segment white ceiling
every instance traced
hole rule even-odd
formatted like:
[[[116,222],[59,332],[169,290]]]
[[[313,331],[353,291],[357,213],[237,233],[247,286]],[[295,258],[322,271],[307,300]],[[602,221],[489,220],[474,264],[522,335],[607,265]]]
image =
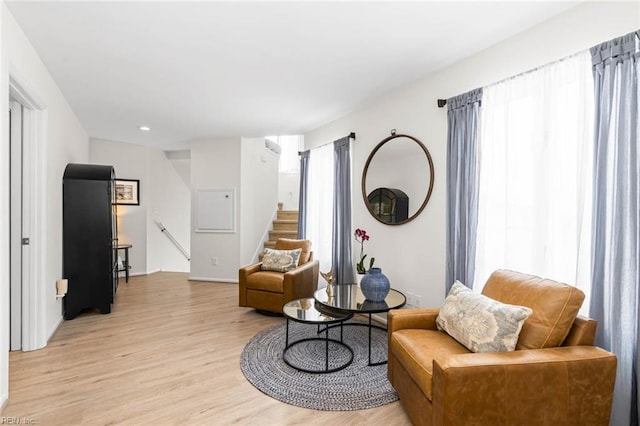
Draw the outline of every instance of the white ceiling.
[[[156,146],[163,149],[179,149],[192,139],[231,136],[255,136],[303,133],[368,104],[381,95],[490,46],[576,5],[578,1],[488,2],[478,1],[296,2],[146,1],[134,2],[88,1],[72,2],[5,1],[91,137]],[[152,132],[140,132],[138,125],[150,125]]]

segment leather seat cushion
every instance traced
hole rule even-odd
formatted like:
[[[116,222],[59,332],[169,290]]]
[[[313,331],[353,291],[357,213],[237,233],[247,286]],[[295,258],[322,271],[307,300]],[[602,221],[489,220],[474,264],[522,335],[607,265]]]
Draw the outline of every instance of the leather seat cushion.
[[[305,264],[310,260],[311,254],[311,241],[307,240],[301,240],[280,238],[276,241],[275,248],[277,250],[292,250],[300,248],[302,251],[298,263],[299,266]]]
[[[440,331],[421,329],[404,329],[393,332],[391,337],[389,350],[395,355],[408,373],[430,402],[432,398],[433,359],[438,357],[459,354],[467,354],[471,352],[445,333]]]
[[[533,312],[524,323],[515,350],[547,348],[560,346],[569,332],[575,320],[584,299],[584,293],[576,287],[535,276],[507,270],[497,270],[489,278],[482,292],[486,296],[504,303],[529,307]]]
[[[284,288],[283,284],[284,280],[284,273],[272,271],[261,271],[250,274],[247,278],[245,286],[249,289],[273,292],[278,293],[284,293]]]

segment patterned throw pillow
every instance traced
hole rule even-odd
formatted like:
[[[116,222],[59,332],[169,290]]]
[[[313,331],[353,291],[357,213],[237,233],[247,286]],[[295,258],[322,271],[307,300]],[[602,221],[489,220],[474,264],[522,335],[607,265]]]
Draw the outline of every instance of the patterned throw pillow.
[[[298,264],[302,249],[286,250],[277,250],[265,248],[264,255],[262,261],[261,270],[266,271],[286,272],[296,268]]]
[[[457,280],[448,294],[436,320],[437,328],[444,331],[472,352],[496,352],[513,351],[516,346],[520,332],[525,321],[533,313],[530,308],[521,306],[504,304],[480,294],[475,293]]]

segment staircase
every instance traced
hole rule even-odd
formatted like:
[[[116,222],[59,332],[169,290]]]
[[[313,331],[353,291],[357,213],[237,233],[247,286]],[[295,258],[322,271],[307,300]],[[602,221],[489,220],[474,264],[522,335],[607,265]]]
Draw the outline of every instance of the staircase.
[[[269,240],[264,243],[264,248],[274,248],[276,240],[279,238],[297,239],[298,217],[298,211],[288,210],[282,210],[283,204],[278,202],[278,207],[277,216],[273,223],[272,229],[269,233]]]

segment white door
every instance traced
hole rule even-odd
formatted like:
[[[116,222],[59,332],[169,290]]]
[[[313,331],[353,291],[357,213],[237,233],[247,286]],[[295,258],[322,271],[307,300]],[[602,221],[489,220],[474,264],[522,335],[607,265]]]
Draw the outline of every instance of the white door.
[[[10,118],[10,218],[10,350],[21,350],[23,334],[23,285],[29,277],[29,254],[28,247],[29,241],[28,228],[28,220],[23,220],[29,213],[26,192],[28,182],[25,178],[24,159],[28,157],[24,150],[29,148],[23,143],[25,125],[28,121],[28,111],[19,103],[11,98],[9,112]]]

